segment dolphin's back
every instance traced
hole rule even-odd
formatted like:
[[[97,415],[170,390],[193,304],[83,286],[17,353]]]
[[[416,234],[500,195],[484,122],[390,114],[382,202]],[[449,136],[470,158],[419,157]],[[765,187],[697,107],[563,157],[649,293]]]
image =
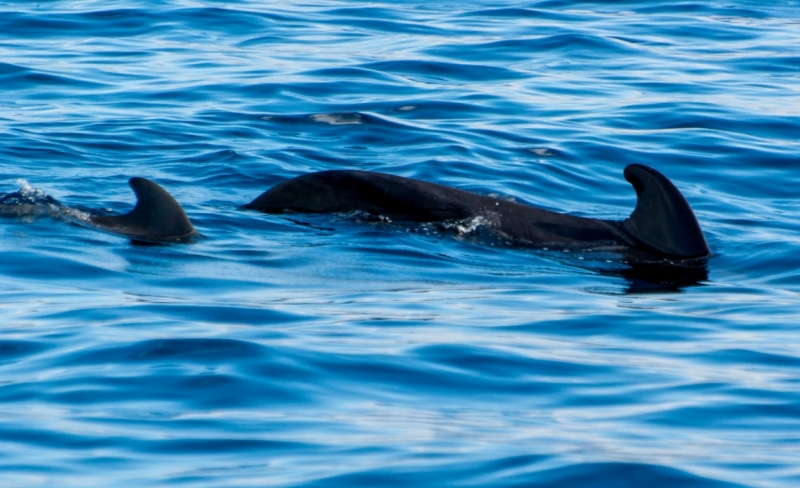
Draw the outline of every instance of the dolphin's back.
[[[409,178],[365,171],[345,170],[325,171],[303,175],[281,183],[263,193],[245,207],[271,213],[290,211],[309,213],[349,212],[358,210],[399,220],[426,222],[481,216],[487,217],[489,224],[508,238],[524,243],[567,245],[595,242],[617,243],[658,254],[680,258],[704,257],[710,252],[696,218],[682,194],[665,176],[653,169],[642,165],[630,165],[625,170],[625,177],[634,187],[638,196],[637,206],[629,218],[621,222],[572,216]]]
[[[358,210],[397,219],[424,222],[469,217],[480,195],[440,185],[387,174],[352,170],[332,170],[308,174],[282,182],[264,193],[250,203],[246,207],[270,213],[280,213],[286,210],[309,213],[349,212]]]
[[[349,170],[332,170],[303,175],[278,184],[251,202],[246,207],[270,213],[289,211],[312,213],[346,212],[358,210],[399,220],[422,222],[430,222],[481,216],[486,217],[486,223],[504,234],[507,238],[524,243],[567,245],[578,242],[595,241],[617,242],[624,239],[619,234],[625,234],[616,223],[561,214],[501,199],[481,195],[441,185],[403,177],[373,172]]]

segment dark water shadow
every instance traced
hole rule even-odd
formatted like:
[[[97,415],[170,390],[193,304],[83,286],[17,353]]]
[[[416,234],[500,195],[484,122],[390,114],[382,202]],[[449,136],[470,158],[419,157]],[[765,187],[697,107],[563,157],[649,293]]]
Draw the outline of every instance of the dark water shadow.
[[[622,294],[679,293],[691,287],[704,285],[709,279],[708,261],[710,257],[678,260],[666,258],[646,252],[633,249],[618,249],[613,252],[603,251],[594,252],[590,251],[583,254],[584,260],[578,262],[561,260],[563,264],[577,267],[606,276],[624,279],[626,283]]]
[[[677,293],[694,286],[700,286],[708,280],[708,258],[680,261],[625,261],[626,267],[619,269],[598,269],[599,274],[610,276],[618,276],[627,280],[627,286],[623,293],[628,294],[659,293]]]

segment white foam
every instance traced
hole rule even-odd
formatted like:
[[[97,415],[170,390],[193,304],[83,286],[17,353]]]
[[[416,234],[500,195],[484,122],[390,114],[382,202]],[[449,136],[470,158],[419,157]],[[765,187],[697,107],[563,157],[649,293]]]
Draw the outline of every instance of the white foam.
[[[29,184],[27,180],[23,179],[17,179],[16,182],[20,187],[19,192],[23,197],[33,200],[46,197],[46,194],[42,190],[33,187]]]
[[[463,220],[456,224],[456,228],[461,235],[467,235],[476,231],[480,226],[484,224],[484,217],[479,215]]]
[[[63,206],[57,209],[60,215],[69,220],[85,223],[89,222],[91,214],[74,208]]]

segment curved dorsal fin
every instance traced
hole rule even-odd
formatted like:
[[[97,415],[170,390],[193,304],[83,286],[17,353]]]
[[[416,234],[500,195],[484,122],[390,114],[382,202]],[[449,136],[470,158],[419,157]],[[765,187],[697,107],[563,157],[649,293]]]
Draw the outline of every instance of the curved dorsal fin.
[[[93,216],[89,219],[96,225],[109,231],[127,236],[135,239],[161,241],[179,241],[196,234],[195,230],[181,206],[167,191],[157,184],[145,178],[133,177],[128,181],[137,198],[137,202],[133,210],[125,215],[117,216]]]
[[[625,168],[623,177],[633,185],[638,197],[637,205],[631,216],[622,223],[624,229],[647,247],[661,253],[682,258],[690,258],[708,255],[710,251],[702,231],[692,210],[685,198],[669,179],[657,171],[644,165],[632,164]]]

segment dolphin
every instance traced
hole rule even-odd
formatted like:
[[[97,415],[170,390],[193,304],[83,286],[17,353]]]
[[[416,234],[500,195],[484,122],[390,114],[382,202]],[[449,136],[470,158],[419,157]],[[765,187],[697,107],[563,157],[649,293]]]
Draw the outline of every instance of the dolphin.
[[[51,197],[24,187],[20,191],[0,196],[0,215],[26,216],[33,217],[41,215],[48,215],[84,225],[89,225],[116,234],[122,235],[138,242],[186,242],[199,235],[179,203],[162,187],[150,180],[139,177],[134,177],[129,180],[129,184],[137,198],[137,203],[129,213],[122,215],[103,215],[93,211],[87,213],[61,204]]]
[[[396,220],[419,222],[432,222],[482,216],[496,232],[518,244],[560,247],[601,243],[621,246],[661,257],[676,259],[700,258],[711,254],[708,245],[694,213],[685,198],[669,179],[655,169],[639,164],[631,164],[624,169],[624,178],[633,185],[639,199],[631,216],[622,221],[605,220],[572,216],[428,182],[381,173],[355,170],[331,170],[307,174],[282,182],[263,193],[243,207],[269,213],[299,212],[304,213],[324,213],[362,211]]]

